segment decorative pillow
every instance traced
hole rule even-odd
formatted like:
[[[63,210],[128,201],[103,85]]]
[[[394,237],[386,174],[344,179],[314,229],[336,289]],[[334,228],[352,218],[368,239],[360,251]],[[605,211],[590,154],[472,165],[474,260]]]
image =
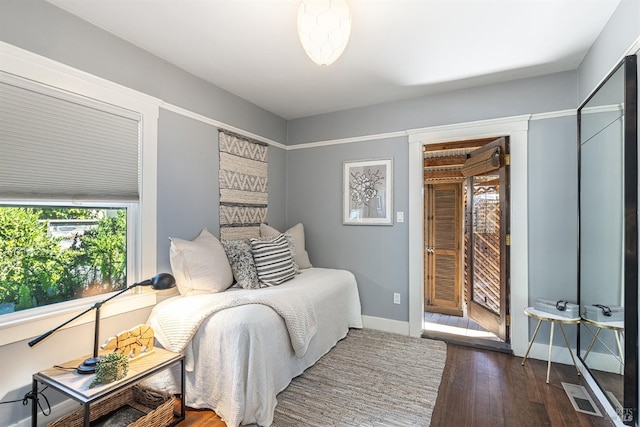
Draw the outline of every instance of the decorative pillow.
[[[275,286],[293,278],[296,274],[293,260],[290,248],[285,235],[281,234],[274,238],[266,240],[251,238],[250,243],[258,277],[261,282],[269,286]]]
[[[308,253],[305,249],[305,241],[304,228],[302,223],[299,223],[289,229],[284,233],[291,234],[293,241],[294,249],[293,253],[295,262],[300,269],[305,269],[313,266],[310,262]],[[264,224],[260,224],[260,235],[263,237],[275,237],[281,233],[271,226]]]
[[[240,287],[247,289],[256,289],[261,287],[258,277],[251,249],[251,245],[248,241],[232,240],[227,241],[221,241],[232,269],[234,278]]]
[[[192,241],[175,238],[171,238],[170,257],[171,268],[179,291],[182,295],[189,295],[201,293],[213,293],[223,291],[230,287],[233,283],[233,275],[224,249],[221,243],[206,228]]]

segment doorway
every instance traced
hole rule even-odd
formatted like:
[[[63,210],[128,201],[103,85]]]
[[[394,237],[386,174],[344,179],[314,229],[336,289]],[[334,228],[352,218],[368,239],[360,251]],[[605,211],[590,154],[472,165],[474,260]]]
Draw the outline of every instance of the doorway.
[[[509,344],[509,174],[510,158],[508,137],[501,138],[477,139],[427,145],[423,147],[424,196],[423,201],[424,312],[423,330],[428,335],[453,334],[467,338],[493,341]]]

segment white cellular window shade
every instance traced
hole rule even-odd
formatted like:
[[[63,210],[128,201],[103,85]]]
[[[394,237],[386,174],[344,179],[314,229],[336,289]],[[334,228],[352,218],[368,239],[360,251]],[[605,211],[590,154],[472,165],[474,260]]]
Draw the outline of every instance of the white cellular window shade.
[[[0,198],[20,200],[32,199],[85,200],[109,200],[130,201],[139,200],[140,118],[137,114],[86,98],[33,83],[12,78],[5,74],[0,76]]]

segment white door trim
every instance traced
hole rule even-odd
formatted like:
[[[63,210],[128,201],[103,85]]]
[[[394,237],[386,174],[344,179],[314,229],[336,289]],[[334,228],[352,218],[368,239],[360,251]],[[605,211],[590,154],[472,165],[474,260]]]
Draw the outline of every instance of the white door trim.
[[[510,311],[511,318],[510,341],[514,354],[523,355],[528,344],[528,322],[522,311],[528,304],[528,225],[527,168],[528,125],[531,115],[519,116],[433,127],[409,131],[409,331],[411,336],[420,336],[422,332],[422,323],[424,314],[423,265],[423,169],[422,149],[424,145],[458,140],[506,136],[510,136],[511,162],[510,210],[511,226],[510,278],[511,282]]]

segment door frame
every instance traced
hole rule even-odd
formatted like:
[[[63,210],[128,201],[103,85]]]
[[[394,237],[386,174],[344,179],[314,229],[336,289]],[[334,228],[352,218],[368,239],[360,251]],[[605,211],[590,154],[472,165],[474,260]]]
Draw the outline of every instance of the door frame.
[[[511,185],[510,189],[511,243],[510,271],[511,281],[510,305],[511,309],[510,330],[510,340],[512,349],[515,355],[524,355],[528,344],[528,320],[518,308],[528,306],[528,233],[527,188],[527,155],[529,115],[431,127],[409,131],[409,297],[409,336],[421,337],[424,314],[423,277],[424,272],[422,242],[423,218],[423,165],[422,146],[429,144],[448,142],[459,140],[509,136],[511,147]]]

